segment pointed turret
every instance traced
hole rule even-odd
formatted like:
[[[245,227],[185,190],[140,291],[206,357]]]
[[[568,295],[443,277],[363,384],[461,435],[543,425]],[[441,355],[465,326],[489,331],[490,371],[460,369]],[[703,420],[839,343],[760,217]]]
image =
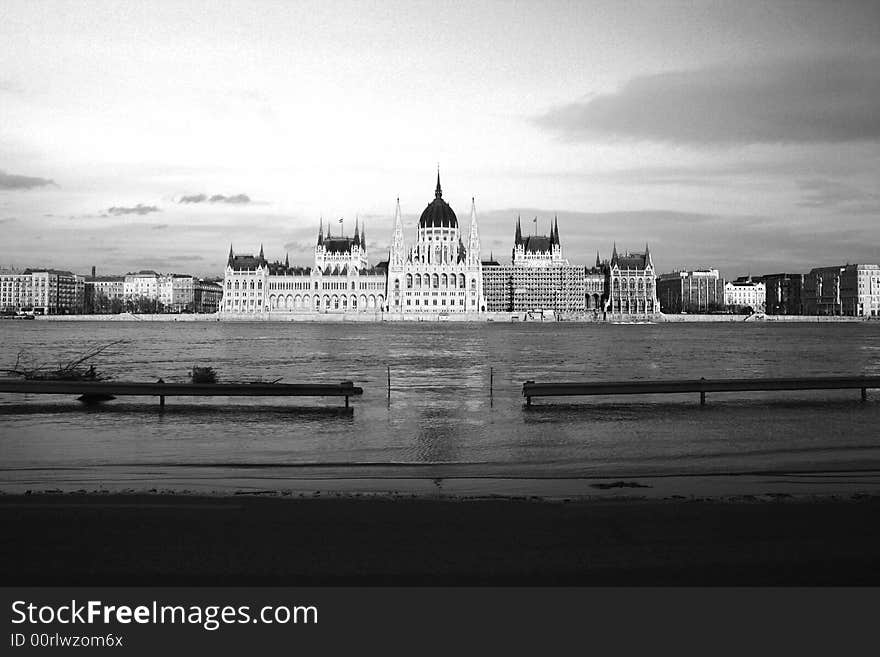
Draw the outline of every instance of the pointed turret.
[[[522,242],[521,219],[522,218],[518,215],[516,227],[515,238],[515,246],[519,246]]]
[[[289,253],[286,253],[285,264],[285,268],[288,269],[289,269],[290,266],[289,261]]]
[[[366,248],[365,225],[365,224],[361,227],[360,234],[360,242],[362,246],[363,249],[367,249]]]
[[[649,267],[649,266],[653,268],[653,264],[652,259],[649,248],[648,244],[646,241],[645,254],[645,268]]]
[[[263,245],[261,242],[259,257],[260,260],[264,260],[264,252]]]
[[[474,264],[479,265],[481,261],[480,258],[480,241],[475,208],[475,201],[472,196],[471,217],[469,239],[467,256],[469,264]]]
[[[233,262],[234,257],[232,244],[230,244],[230,248],[227,262],[228,266],[231,266]]]
[[[435,190],[435,198],[439,198],[438,199],[442,197],[442,190],[440,180],[439,164],[438,166],[437,175],[437,182]]]
[[[559,246],[560,245],[558,229],[558,218],[554,215],[554,220],[552,240],[551,239],[552,244]]]
[[[600,268],[601,267],[601,263],[598,249],[597,251],[596,260],[596,268]]]
[[[612,266],[616,265],[618,257],[618,255],[616,247],[616,240],[614,243],[611,261],[611,266]]]
[[[321,217],[319,221],[319,230],[318,234],[317,243],[318,247],[323,245],[323,218]]]
[[[405,257],[405,246],[400,203],[398,196],[396,203],[393,224],[393,230],[389,258],[389,264],[397,266],[403,266]],[[362,237],[363,241],[366,238]]]
[[[359,219],[356,214],[356,223],[353,241],[355,246],[360,246],[361,242],[359,234]]]

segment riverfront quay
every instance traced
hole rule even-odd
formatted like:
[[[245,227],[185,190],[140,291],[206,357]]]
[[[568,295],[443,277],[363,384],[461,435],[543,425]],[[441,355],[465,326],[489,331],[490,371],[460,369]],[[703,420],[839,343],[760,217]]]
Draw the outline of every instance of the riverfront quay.
[[[701,314],[690,314],[618,315],[604,316],[591,313],[574,315],[549,315],[545,317],[534,313],[512,312],[488,312],[475,315],[459,314],[454,315],[375,313],[367,312],[355,314],[335,313],[276,313],[250,314],[213,313],[209,314],[143,314],[123,313],[112,315],[39,315],[34,318],[40,321],[61,322],[252,322],[278,323],[291,322],[332,323],[416,322],[479,323],[513,323],[517,322],[540,323],[566,322],[573,323],[725,323],[748,322],[812,323],[860,323],[872,321],[863,317],[841,316]]]

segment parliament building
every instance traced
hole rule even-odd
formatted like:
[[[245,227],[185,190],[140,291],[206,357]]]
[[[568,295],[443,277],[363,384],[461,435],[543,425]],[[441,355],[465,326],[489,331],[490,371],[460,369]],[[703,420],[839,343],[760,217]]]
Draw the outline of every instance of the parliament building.
[[[455,211],[444,199],[438,171],[434,196],[419,217],[414,244],[407,244],[399,198],[393,216],[391,242],[387,260],[370,265],[364,226],[356,223],[353,236],[335,235],[320,221],[312,267],[291,266],[287,255],[283,262],[265,259],[262,245],[258,255],[235,253],[231,245],[228,255],[220,311],[223,316],[273,316],[321,313],[356,318],[406,319],[475,319],[488,313],[522,313],[525,320],[534,315],[573,318],[624,315],[651,315],[659,312],[655,284],[656,276],[650,252],[618,254],[615,243],[611,260],[601,261],[597,252],[594,266],[573,265],[563,254],[558,222],[554,216],[547,235],[523,235],[521,219],[516,220],[510,265],[482,259],[479,230],[473,197],[466,240]]]

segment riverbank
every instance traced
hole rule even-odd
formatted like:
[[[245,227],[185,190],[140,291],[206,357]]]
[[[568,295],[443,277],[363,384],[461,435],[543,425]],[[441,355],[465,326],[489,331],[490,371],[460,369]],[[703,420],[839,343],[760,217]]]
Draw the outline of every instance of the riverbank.
[[[285,313],[273,312],[258,314],[208,313],[204,314],[145,314],[123,313],[112,315],[38,315],[35,319],[42,321],[93,322],[284,322],[329,323],[413,322],[434,323],[537,323],[554,324],[558,322],[569,323],[718,323],[754,322],[808,323],[855,323],[869,321],[861,317],[786,315],[677,314],[637,315],[614,315],[574,314],[543,317],[529,313],[491,312],[476,314],[401,314],[373,312],[353,313]]]
[[[555,502],[524,499],[416,499],[403,496],[257,498],[250,496],[80,495],[0,496],[0,521],[7,529],[0,538],[0,574],[7,585],[74,584],[102,585],[243,584],[305,585],[436,584],[629,585],[880,585],[880,528],[874,520],[880,510],[880,497],[815,498],[796,501],[698,500],[614,500]]]

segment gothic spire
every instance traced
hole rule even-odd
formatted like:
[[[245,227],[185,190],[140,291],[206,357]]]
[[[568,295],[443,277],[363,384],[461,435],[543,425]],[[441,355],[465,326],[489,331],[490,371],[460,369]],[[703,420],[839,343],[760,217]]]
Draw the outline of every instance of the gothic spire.
[[[359,219],[357,214],[356,217],[356,222],[354,234],[354,244],[359,246],[361,241],[359,235]]]
[[[405,246],[402,221],[399,197],[396,202],[393,225],[393,230],[389,255],[389,263],[393,265],[402,266],[405,258]]]
[[[440,180],[439,164],[438,166],[437,173],[437,182],[435,192],[435,198],[442,198],[442,190]]]
[[[318,246],[324,245],[323,244],[323,220],[322,216],[321,216],[319,224],[319,229],[317,241]]]
[[[558,246],[560,245],[559,235],[558,230],[558,219],[555,215],[554,217],[553,238],[552,243]]]
[[[616,240],[614,243],[611,261],[611,265],[613,266],[615,265],[618,258],[618,255],[616,247]]]
[[[515,245],[517,246],[521,244],[522,242],[521,219],[522,218],[518,215],[516,226],[515,239]]]
[[[260,251],[259,256],[260,260],[264,260],[264,255],[263,244],[261,243]]]
[[[286,253],[285,264],[285,268],[288,269],[289,269],[290,265],[289,264],[289,253],[290,252]]]
[[[467,254],[470,264],[480,265],[480,243],[475,206],[475,199],[472,197],[469,240]]]
[[[599,268],[601,265],[599,253],[599,252],[597,249],[596,263],[595,267]]]
[[[363,248],[366,249],[365,224],[361,227],[360,234],[360,242]]]
[[[232,266],[234,256],[232,244],[230,244],[230,248],[228,258],[228,265]]]

